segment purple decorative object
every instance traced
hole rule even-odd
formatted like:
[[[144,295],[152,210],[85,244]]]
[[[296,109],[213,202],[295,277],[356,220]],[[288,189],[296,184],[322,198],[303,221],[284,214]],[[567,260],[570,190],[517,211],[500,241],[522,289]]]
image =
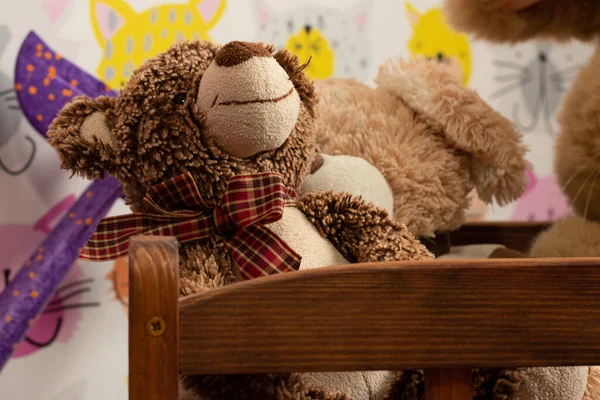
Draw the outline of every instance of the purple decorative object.
[[[89,239],[100,222],[106,215],[116,200],[122,195],[119,183],[113,178],[106,177],[103,181],[93,181],[42,244],[0,294],[0,371],[26,334],[32,323],[43,310],[52,297],[59,284],[77,258],[81,249]],[[100,95],[116,96],[116,93],[107,89],[106,85],[88,74],[50,49],[35,33],[30,32],[21,46],[17,59],[15,74],[15,87],[22,110],[35,129],[45,136],[51,122],[62,108],[76,95],[85,95],[94,98]]]
[[[24,114],[29,121],[38,132],[45,136],[52,121],[63,107],[75,96],[85,95],[91,98],[95,98],[102,95],[114,97],[118,94],[109,89],[106,84],[95,78],[47,46],[34,32],[30,32],[22,44],[18,54],[15,69],[15,87],[18,99]]]
[[[117,93],[109,89],[105,84],[94,77],[50,48],[44,41],[31,31],[24,40],[18,53],[15,69],[15,87],[21,110],[31,124],[42,136],[46,137],[49,126],[62,108],[71,101],[74,96],[83,95],[93,98],[103,95],[116,98]],[[104,177],[107,181],[114,178]]]
[[[108,212],[120,194],[120,186],[115,179],[92,182],[47,238],[0,294],[0,371],[27,332],[31,324],[43,310],[64,277],[93,233],[100,221]]]

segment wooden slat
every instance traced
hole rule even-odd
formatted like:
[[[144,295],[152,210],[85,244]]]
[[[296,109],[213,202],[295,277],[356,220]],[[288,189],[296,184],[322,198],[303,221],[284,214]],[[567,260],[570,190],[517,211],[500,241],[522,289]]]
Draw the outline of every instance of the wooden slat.
[[[468,368],[458,368],[456,369],[433,369],[425,371],[425,400],[472,400],[473,396],[472,373],[472,369]]]
[[[480,261],[436,261],[354,265],[325,268],[262,278],[217,289],[180,300],[181,335],[180,370],[185,373],[213,374],[297,371],[367,370],[421,368],[580,365],[598,365],[600,357],[600,259],[539,260],[531,259],[495,260]]]
[[[451,234],[451,242],[452,246],[474,244],[500,244],[517,251],[528,253],[533,240],[543,231],[547,229],[551,224],[547,222],[477,222],[466,224]]]
[[[175,238],[165,237],[135,237],[130,240],[129,260],[129,400],[153,400],[176,399],[178,395],[178,331],[179,327],[178,308],[178,246]]]

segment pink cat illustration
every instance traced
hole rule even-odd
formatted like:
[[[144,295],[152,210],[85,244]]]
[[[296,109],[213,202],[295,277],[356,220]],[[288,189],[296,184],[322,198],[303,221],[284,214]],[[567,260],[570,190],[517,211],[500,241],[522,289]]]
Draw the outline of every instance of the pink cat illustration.
[[[520,221],[552,221],[571,214],[571,210],[569,206],[568,201],[562,192],[553,175],[548,176],[540,179],[532,172],[528,172],[529,183],[522,197],[517,201],[514,213],[512,219]]]
[[[82,302],[82,294],[89,292],[93,279],[84,277],[78,265],[74,265],[61,284],[43,312],[36,321],[29,321],[33,326],[11,357],[16,358],[30,355],[56,342],[66,343],[71,339],[81,318],[81,308],[99,306],[98,302]],[[49,210],[33,227],[25,225],[0,225],[0,253],[3,257],[0,261],[0,269],[4,274],[4,287],[24,264],[29,256],[37,251],[39,257],[43,257],[44,249],[38,247],[51,231],[53,227],[77,199],[71,194]]]

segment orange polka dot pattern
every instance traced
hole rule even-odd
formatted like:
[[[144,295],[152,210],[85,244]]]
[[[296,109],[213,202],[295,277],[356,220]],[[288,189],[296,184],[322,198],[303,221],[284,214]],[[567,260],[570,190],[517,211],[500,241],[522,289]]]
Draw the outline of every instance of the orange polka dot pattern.
[[[103,95],[116,96],[116,92],[106,90],[106,84],[93,77],[51,49],[33,33],[30,33],[23,43],[17,57],[15,76],[17,97],[23,112],[29,121],[40,134],[45,135],[49,125],[64,105],[77,95],[86,95],[93,98]]]
[[[112,178],[107,178],[102,181],[94,181],[71,208],[38,250],[28,258],[25,264],[0,293],[0,371],[46,304],[78,256],[81,250],[96,228],[99,222],[108,212],[114,203],[121,195],[120,185]],[[117,93],[108,89],[106,85],[48,47],[34,32],[30,32],[23,42],[18,54],[15,69],[15,89],[21,110],[30,123],[40,134],[45,135],[49,125],[66,103],[72,100],[73,96],[84,95],[95,98],[101,95],[115,97]]]
[[[33,324],[33,323],[53,295],[58,286],[80,254],[81,250],[93,233],[101,219],[106,215],[114,203],[121,195],[120,185],[113,179],[92,182],[79,198],[71,207],[46,239],[25,262],[23,266],[0,293],[0,371]],[[36,65],[35,72],[39,69]]]

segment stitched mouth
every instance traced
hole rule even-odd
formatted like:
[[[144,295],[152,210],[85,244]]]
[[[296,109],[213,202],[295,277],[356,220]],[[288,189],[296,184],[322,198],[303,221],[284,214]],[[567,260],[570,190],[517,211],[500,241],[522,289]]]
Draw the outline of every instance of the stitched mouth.
[[[244,101],[234,100],[226,101],[216,104],[220,106],[239,105],[253,104],[270,103],[275,103],[283,100],[291,95],[294,90],[293,86],[287,93],[281,96],[275,98],[269,99],[264,99],[248,100]],[[217,98],[216,96],[213,105],[216,103]]]

